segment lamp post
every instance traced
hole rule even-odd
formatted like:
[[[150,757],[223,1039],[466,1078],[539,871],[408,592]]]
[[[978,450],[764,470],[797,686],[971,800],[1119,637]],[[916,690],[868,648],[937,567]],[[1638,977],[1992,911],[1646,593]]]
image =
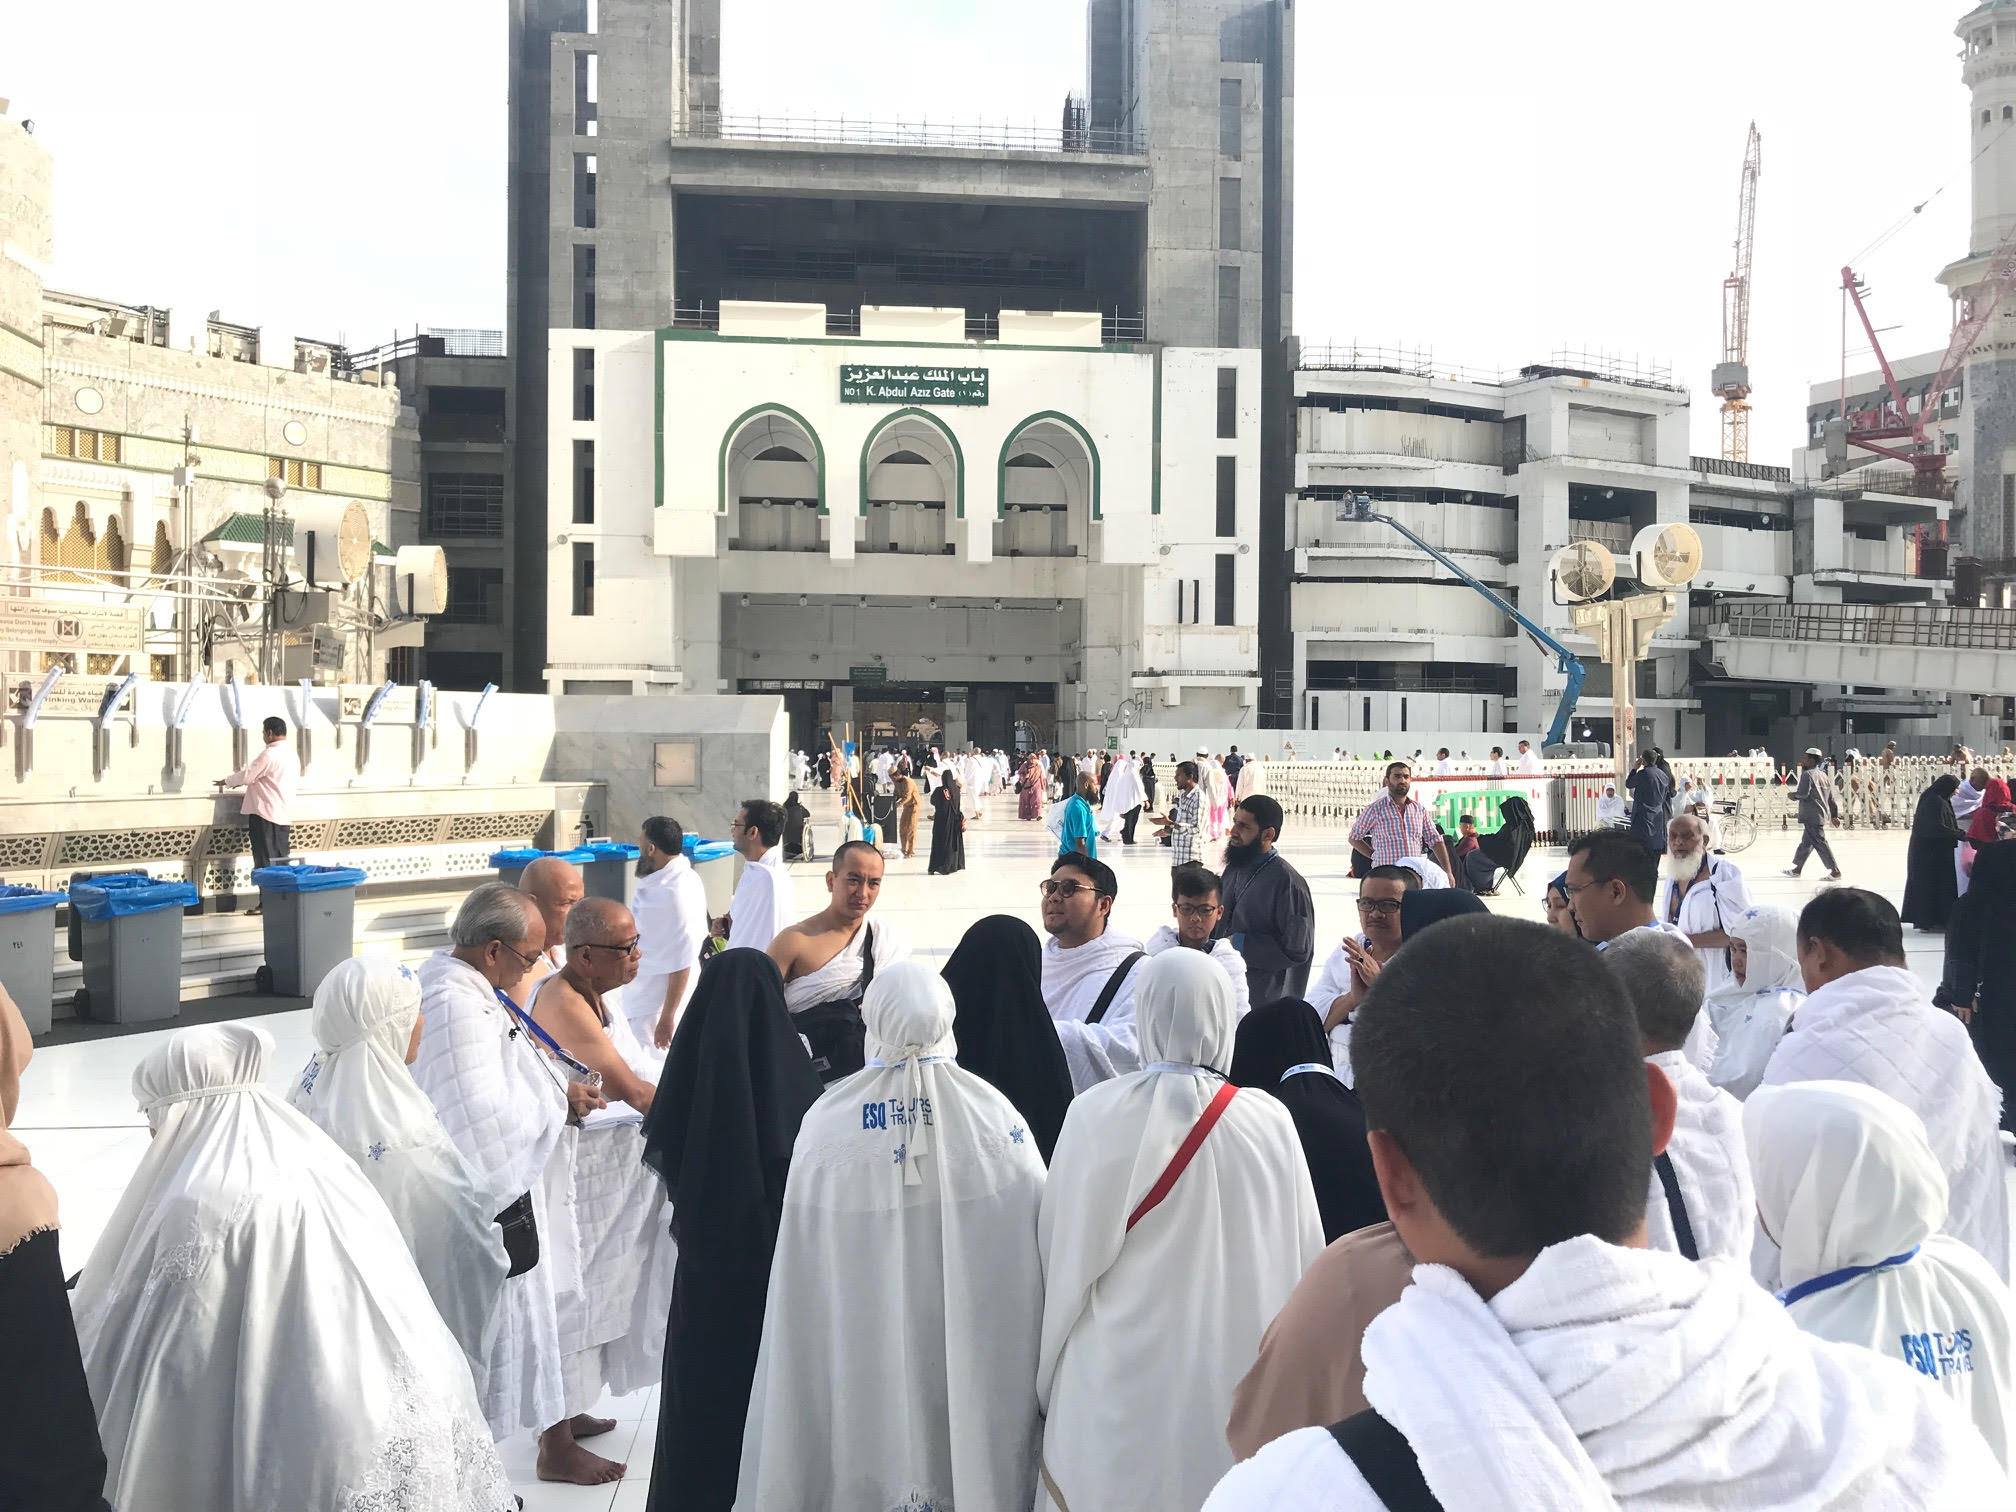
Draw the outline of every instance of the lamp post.
[[[262,580],[264,591],[259,661],[259,676],[262,683],[272,683],[278,680],[277,649],[280,627],[280,599],[285,556],[279,541],[279,528],[283,518],[279,504],[288,490],[283,478],[270,477],[264,483],[265,503],[262,514]]]

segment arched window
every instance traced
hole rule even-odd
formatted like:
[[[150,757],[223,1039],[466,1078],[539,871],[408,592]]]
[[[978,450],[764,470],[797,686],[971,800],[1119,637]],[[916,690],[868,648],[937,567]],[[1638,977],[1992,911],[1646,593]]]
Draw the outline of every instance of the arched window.
[[[148,570],[153,577],[161,578],[169,576],[173,570],[174,552],[166,520],[156,521]]]
[[[126,544],[117,516],[107,517],[104,530],[99,539],[96,550],[96,564],[101,570],[117,573],[125,573],[128,557]]]
[[[759,453],[751,460],[767,462],[804,462],[808,460],[798,451],[786,445],[773,445]]]
[[[96,533],[90,521],[86,504],[80,500],[75,503],[72,521],[62,537],[58,549],[58,560],[63,568],[87,572],[96,565]]]

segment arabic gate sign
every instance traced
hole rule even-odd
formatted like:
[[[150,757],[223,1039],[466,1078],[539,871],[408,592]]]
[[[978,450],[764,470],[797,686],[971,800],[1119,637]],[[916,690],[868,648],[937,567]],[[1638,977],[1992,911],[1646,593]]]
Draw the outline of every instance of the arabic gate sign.
[[[843,364],[840,370],[840,402],[845,403],[965,405],[984,406],[989,402],[989,371],[984,368],[954,367],[925,367]]]

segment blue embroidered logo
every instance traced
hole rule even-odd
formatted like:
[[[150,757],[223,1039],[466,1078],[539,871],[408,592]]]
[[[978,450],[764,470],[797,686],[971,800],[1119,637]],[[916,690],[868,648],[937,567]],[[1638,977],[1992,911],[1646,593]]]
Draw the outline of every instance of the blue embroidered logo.
[[[927,1126],[934,1125],[933,1111],[928,1097],[907,1104],[899,1098],[862,1104],[862,1130],[885,1130],[891,1127],[920,1123]]]
[[[896,1146],[893,1156],[893,1163],[900,1164],[904,1161],[907,1146],[903,1145]]]
[[[1025,1131],[1021,1126],[1015,1126],[1009,1132],[1009,1138],[1014,1145],[1021,1145],[1025,1143]]]
[[[382,1160],[387,1148],[382,1142],[374,1142],[368,1149],[367,1153],[374,1160]]]
[[[1901,1351],[1906,1364],[1935,1380],[1973,1372],[1975,1368],[1970,1330],[1962,1329],[1951,1334],[1930,1332],[1900,1335]]]
[[[299,1083],[300,1091],[304,1094],[310,1093],[319,1075],[321,1060],[319,1053],[312,1056],[305,1068]]]

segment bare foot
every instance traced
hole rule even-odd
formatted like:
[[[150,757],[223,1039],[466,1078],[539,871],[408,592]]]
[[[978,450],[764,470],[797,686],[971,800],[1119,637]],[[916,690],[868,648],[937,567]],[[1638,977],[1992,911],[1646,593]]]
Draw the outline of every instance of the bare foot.
[[[608,1459],[583,1448],[574,1441],[572,1425],[571,1421],[557,1424],[540,1435],[536,1471],[537,1478],[542,1481],[590,1485],[606,1484],[620,1480],[627,1469],[626,1465]]]
[[[581,1414],[574,1417],[569,1424],[573,1438],[577,1440],[604,1434],[614,1430],[617,1425],[614,1419],[592,1417],[586,1414]]]

